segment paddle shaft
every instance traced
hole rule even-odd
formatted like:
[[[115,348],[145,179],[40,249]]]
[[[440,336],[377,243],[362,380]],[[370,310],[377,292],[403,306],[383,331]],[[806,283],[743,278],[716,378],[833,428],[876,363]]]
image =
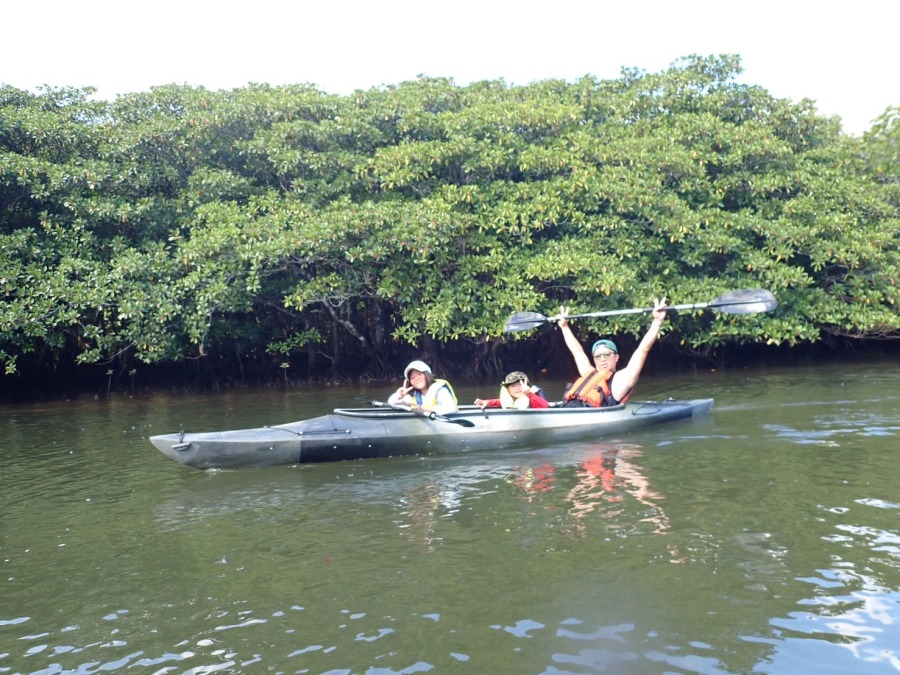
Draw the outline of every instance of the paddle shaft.
[[[360,398],[359,400],[364,400],[368,402],[373,406],[378,407],[390,407],[394,409],[406,412],[410,412],[431,418],[432,419],[438,419],[444,421],[453,421],[432,411],[428,411],[423,409],[405,404],[399,403],[392,404],[388,402],[384,402],[376,400],[372,400]]]
[[[569,315],[565,318],[578,318],[601,317],[649,313],[655,311],[655,308],[629,308],[631,309],[611,310],[590,313],[574,314]],[[716,307],[740,304],[747,304],[745,300],[740,302],[720,303],[709,302],[677,305],[663,307],[666,311],[691,310],[704,309],[711,307]],[[559,320],[560,316],[547,317],[547,321],[555,321]]]
[[[409,412],[426,418],[430,420],[444,422],[465,427],[473,427],[474,423],[466,419],[452,419],[431,411],[424,410],[420,408],[410,406],[403,404],[392,404],[385,402],[374,400],[369,400],[370,404],[377,407],[390,407],[393,409],[405,412]]]
[[[390,408],[407,412],[411,412],[418,415],[426,417],[433,420],[450,421],[445,417],[434,412],[423,409],[419,407],[402,404],[390,404]]]
[[[746,314],[770,311],[778,306],[777,299],[768,291],[757,289],[747,289],[728,292],[709,302],[685,304],[663,307],[667,311],[711,309],[734,314]],[[513,332],[535,328],[545,322],[559,321],[560,316],[547,317],[537,312],[519,312],[510,317],[504,331]],[[603,317],[638,314],[654,312],[657,308],[633,308],[567,315],[567,318]]]

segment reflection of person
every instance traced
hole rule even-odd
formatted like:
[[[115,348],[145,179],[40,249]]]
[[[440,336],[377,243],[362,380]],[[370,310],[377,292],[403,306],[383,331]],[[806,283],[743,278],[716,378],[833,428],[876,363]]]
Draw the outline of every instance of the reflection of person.
[[[616,462],[617,452],[616,448],[611,446],[609,450],[605,449],[600,452],[585,459],[580,468],[574,472],[578,482],[568,492],[568,498],[572,504],[570,512],[575,518],[581,518],[599,508],[603,502],[610,503],[623,501],[623,496],[620,490],[623,481],[617,481],[616,470]]]
[[[670,528],[668,517],[659,503],[664,497],[652,489],[641,469],[634,461],[642,455],[641,446],[634,444],[622,444],[610,445],[602,444],[595,447],[597,451],[586,459],[575,473],[578,482],[569,492],[568,497],[572,504],[570,514],[579,519],[594,511],[604,503],[608,504],[623,502],[627,494],[646,507],[645,515],[641,520],[654,526],[653,533],[666,534]],[[670,547],[675,562],[677,557],[675,549]],[[623,512],[617,510],[616,515]]]
[[[530,385],[527,376],[522,371],[515,371],[508,374],[501,384],[501,390],[498,399],[486,399],[476,398],[474,404],[482,408],[495,407],[523,409],[532,408],[549,408],[549,404],[539,387]]]
[[[507,482],[521,488],[525,501],[530,504],[536,502],[554,511],[567,504],[569,533],[576,536],[588,536],[591,527],[603,526],[608,531],[629,531],[633,528],[650,526],[653,534],[668,535],[672,528],[662,504],[665,497],[654,489],[638,463],[643,453],[642,445],[630,443],[602,444],[588,446],[589,453],[574,466],[546,464],[534,467],[522,467],[507,478]],[[670,562],[679,563],[685,560],[674,542],[667,542],[666,546],[671,557]],[[602,514],[602,521],[592,518],[591,514]]]
[[[568,307],[561,307],[558,322],[567,346],[574,358],[579,372],[579,378],[566,393],[565,400],[566,407],[599,407],[624,403],[630,395],[639,377],[651,348],[658,338],[660,329],[666,317],[665,298],[656,301],[651,325],[624,369],[617,369],[619,357],[618,349],[613,341],[606,339],[596,340],[591,351],[593,365],[568,324]]]
[[[406,517],[398,521],[400,534],[421,545],[423,553],[433,553],[435,549],[435,542],[440,542],[440,538],[435,533],[436,526],[441,515],[455,514],[460,509],[460,495],[457,489],[442,489],[439,485],[429,482],[415,487],[404,494],[400,501],[402,508],[401,515]]]
[[[532,501],[536,493],[540,493],[549,492],[554,486],[556,478],[556,467],[551,464],[544,464],[533,468],[529,467],[524,467],[518,470],[516,474],[508,477],[507,481],[512,483],[522,488],[525,492],[527,496],[527,501]]]
[[[410,363],[404,371],[404,384],[393,394],[387,399],[390,406],[400,405],[427,412],[434,412],[441,415],[458,411],[456,396],[450,384],[445,380],[435,378],[430,368],[426,363],[417,360]]]

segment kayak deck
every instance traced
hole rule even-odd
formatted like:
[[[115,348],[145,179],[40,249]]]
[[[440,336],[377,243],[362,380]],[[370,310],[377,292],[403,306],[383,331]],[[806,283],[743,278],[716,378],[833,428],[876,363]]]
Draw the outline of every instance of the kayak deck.
[[[713,399],[669,400],[632,402],[605,408],[483,409],[473,406],[461,406],[459,411],[435,418],[390,408],[337,408],[330,414],[276,426],[211,432],[166,434],[150,437],[151,443],[172,460],[197,468],[236,468],[360,459],[405,455],[468,452],[478,450],[498,450],[529,446],[552,445],[583,439],[599,438],[627,433],[644,427],[709,414]]]

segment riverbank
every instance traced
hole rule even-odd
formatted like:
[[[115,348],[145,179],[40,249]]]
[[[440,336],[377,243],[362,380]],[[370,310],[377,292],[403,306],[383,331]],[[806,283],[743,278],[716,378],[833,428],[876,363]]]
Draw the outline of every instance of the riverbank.
[[[216,365],[202,360],[163,364],[97,364],[51,368],[26,374],[6,375],[0,379],[0,402],[10,404],[69,399],[148,395],[154,393],[221,391],[260,388],[300,388],[320,386],[378,385],[393,386],[406,363],[422,354],[411,352],[402,359],[395,359],[386,367],[373,368],[362,365],[359,369],[329,370],[313,377],[292,377],[290,368],[268,363],[240,367]],[[744,345],[729,347],[720,351],[715,359],[708,356],[683,354],[673,345],[662,342],[655,346],[644,370],[645,376],[690,372],[804,365],[814,365],[841,370],[875,360],[900,358],[900,340],[858,341],[844,339],[812,345],[786,346]],[[533,373],[533,378],[567,378],[574,372],[567,353],[536,354],[524,349],[508,350],[498,354],[492,366],[480,372],[472,372],[472,362],[450,355],[440,360],[438,371],[455,381],[491,382],[509,370],[520,369]],[[623,341],[622,352],[627,358],[633,348],[633,343]]]

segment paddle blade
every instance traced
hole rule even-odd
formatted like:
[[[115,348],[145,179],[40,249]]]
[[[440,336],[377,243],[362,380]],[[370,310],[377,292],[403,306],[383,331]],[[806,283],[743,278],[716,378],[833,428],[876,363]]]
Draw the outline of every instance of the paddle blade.
[[[475,423],[467,419],[456,419],[438,415],[433,418],[434,419],[441,421],[458,425],[466,428],[470,428],[475,427]]]
[[[535,328],[548,321],[548,317],[536,312],[517,312],[510,316],[504,327],[504,332],[516,332],[528,330]]]
[[[710,302],[707,306],[717,311],[735,314],[747,314],[767,312],[775,309],[778,305],[777,300],[771,292],[761,289],[743,289],[726,293]]]

